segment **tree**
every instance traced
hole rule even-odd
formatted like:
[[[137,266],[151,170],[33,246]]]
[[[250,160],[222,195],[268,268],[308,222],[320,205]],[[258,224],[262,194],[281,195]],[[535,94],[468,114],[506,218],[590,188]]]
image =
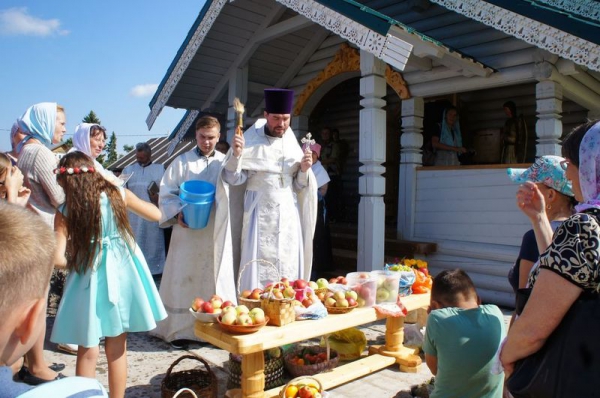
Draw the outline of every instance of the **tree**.
[[[104,150],[106,155],[106,159],[103,163],[104,166],[107,167],[118,160],[117,145],[117,139],[116,135],[113,131],[109,140]]]
[[[127,153],[131,152],[134,148],[134,146],[132,145],[123,145],[123,150]]]
[[[72,138],[68,138],[65,142],[64,140],[65,150],[66,151],[67,151],[73,147],[73,140]]]
[[[84,123],[88,123],[99,124],[100,126],[101,122],[100,120],[94,112],[93,110],[90,110],[89,114],[84,117],[82,121]]]

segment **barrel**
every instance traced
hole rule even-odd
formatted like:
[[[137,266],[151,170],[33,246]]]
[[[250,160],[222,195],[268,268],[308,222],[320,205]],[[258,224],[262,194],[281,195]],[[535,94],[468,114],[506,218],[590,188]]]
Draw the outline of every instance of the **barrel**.
[[[190,180],[183,183],[180,187],[180,192],[179,196],[185,206],[182,209],[184,221],[191,229],[200,229],[205,228],[208,223],[215,196],[215,186],[208,182],[200,180]]]

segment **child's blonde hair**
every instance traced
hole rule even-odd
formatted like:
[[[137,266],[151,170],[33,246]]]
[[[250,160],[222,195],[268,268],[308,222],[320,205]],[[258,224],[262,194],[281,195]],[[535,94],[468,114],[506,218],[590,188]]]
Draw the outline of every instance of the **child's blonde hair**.
[[[4,176],[8,169],[12,167],[12,163],[9,157],[4,153],[0,153],[0,177]]]
[[[4,319],[19,304],[31,299],[37,299],[45,297],[52,272],[55,247],[55,240],[53,231],[39,216],[19,206],[0,201],[0,248],[0,280],[2,284],[0,291],[0,319]]]

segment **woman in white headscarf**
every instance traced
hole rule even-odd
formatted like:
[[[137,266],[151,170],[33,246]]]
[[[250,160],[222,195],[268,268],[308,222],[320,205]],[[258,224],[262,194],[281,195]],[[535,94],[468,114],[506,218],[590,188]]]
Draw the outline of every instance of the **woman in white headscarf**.
[[[28,206],[43,218],[45,222],[53,228],[56,208],[64,202],[64,192],[57,182],[54,171],[59,161],[50,149],[51,145],[60,143],[66,131],[66,115],[63,107],[53,102],[37,103],[28,108],[18,121],[18,130],[25,134],[16,147],[18,155],[18,166],[24,177],[24,185],[31,190]],[[64,377],[62,374],[54,372],[62,369],[65,365],[54,366],[51,370],[43,357],[43,348],[45,333],[45,321],[44,330],[39,340],[26,355],[27,361],[27,367],[23,367],[19,372],[19,376],[24,382],[34,385]],[[65,277],[64,273],[53,271],[51,283],[51,289],[61,290]]]
[[[76,151],[82,152],[94,160],[96,171],[101,173],[104,178],[115,185],[122,186],[123,182],[111,172],[107,170],[96,160],[105,148],[107,136],[105,128],[97,124],[89,123],[82,123],[77,126],[73,139],[73,146],[68,152],[70,153]]]

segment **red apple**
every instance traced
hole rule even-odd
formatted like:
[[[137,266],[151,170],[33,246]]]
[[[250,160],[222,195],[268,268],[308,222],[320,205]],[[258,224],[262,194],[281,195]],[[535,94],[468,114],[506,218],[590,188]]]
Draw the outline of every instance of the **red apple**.
[[[256,300],[260,299],[260,295],[262,294],[262,290],[258,288],[254,288],[248,298],[251,299]]]
[[[348,284],[347,283],[347,279],[345,277],[341,277],[343,278],[340,278],[340,282],[338,282],[344,285]]]
[[[193,301],[191,306],[193,310],[193,311],[197,312],[201,310],[202,304],[203,306],[204,301],[202,298],[198,297],[196,297]]]
[[[288,278],[284,277],[281,278],[281,283],[286,287],[290,286],[290,282]]]
[[[335,278],[330,278],[329,281],[329,283],[337,283],[338,279],[337,281],[337,278],[333,277]]]
[[[202,305],[202,312],[207,313],[214,313],[214,309],[213,305],[209,302],[204,302]]]
[[[252,291],[250,290],[244,290],[243,292],[242,290],[241,297],[244,298],[249,298],[250,295]]]
[[[356,305],[357,303],[357,301],[353,298],[347,298],[348,306],[352,307]]]
[[[306,288],[307,284],[307,282],[301,279],[299,279],[294,282],[294,288],[297,289],[302,289]]]
[[[302,301],[302,305],[307,308],[314,303],[312,302],[314,301],[310,300],[312,299],[306,298]]]
[[[213,294],[209,300],[210,301],[216,300],[220,300],[221,302],[223,301],[221,297],[215,294],[214,295]]]
[[[283,293],[278,289],[273,289],[272,296],[273,298],[278,299],[283,299],[284,297]]]
[[[221,308],[226,308],[232,306],[234,306],[233,302],[232,302],[228,300],[224,302],[223,302],[221,306]]]

